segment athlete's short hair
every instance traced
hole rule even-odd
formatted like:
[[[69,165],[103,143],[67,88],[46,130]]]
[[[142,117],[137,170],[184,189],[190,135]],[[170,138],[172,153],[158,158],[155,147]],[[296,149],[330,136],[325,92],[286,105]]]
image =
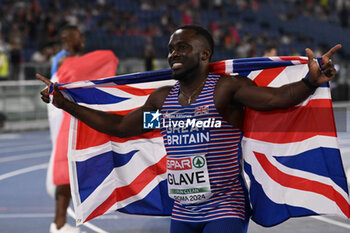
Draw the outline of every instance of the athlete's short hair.
[[[191,24],[187,24],[189,25],[183,25],[177,28],[176,30],[183,29],[190,29],[195,31],[197,36],[198,34],[205,38],[205,39],[208,43],[210,51],[211,49],[211,54],[209,58],[209,60],[210,60],[213,54],[214,50],[214,42],[212,36],[208,30],[203,27],[199,25]]]

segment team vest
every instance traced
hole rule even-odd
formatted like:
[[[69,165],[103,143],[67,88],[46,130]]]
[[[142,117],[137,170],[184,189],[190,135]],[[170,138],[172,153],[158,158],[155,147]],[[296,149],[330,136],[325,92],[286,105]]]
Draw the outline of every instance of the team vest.
[[[208,221],[223,218],[245,218],[245,198],[243,185],[241,181],[241,168],[240,163],[241,153],[240,144],[242,136],[242,132],[224,120],[215,108],[213,96],[216,83],[220,76],[214,75],[209,75],[200,94],[194,103],[184,107],[178,103],[179,83],[175,83],[164,103],[161,112],[161,130],[167,154],[167,172],[169,195],[175,200],[172,215],[172,219],[191,222]]]

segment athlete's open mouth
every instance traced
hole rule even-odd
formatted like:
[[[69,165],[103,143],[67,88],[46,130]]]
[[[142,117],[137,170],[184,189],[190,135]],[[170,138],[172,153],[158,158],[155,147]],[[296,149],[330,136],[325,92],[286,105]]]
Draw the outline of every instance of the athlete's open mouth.
[[[177,62],[173,63],[171,67],[173,70],[180,69],[183,65],[184,64],[180,62]]]

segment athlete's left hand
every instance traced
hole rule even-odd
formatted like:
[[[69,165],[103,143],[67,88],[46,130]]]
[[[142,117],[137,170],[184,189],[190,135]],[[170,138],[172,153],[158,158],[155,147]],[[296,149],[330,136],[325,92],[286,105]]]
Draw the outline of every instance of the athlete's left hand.
[[[312,85],[316,86],[320,86],[332,79],[335,76],[336,72],[334,65],[331,59],[332,55],[342,47],[342,44],[338,44],[332,48],[326,53],[322,56],[322,65],[320,70],[319,66],[316,60],[313,58],[315,58],[312,50],[308,48],[307,47],[306,51],[308,57],[309,75],[309,80]]]

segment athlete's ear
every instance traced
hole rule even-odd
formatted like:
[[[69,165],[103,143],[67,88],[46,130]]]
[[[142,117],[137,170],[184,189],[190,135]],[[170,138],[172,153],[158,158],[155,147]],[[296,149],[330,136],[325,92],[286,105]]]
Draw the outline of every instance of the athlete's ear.
[[[202,51],[201,56],[201,60],[206,61],[204,60],[209,60],[210,55],[211,53],[209,49],[206,49]]]

